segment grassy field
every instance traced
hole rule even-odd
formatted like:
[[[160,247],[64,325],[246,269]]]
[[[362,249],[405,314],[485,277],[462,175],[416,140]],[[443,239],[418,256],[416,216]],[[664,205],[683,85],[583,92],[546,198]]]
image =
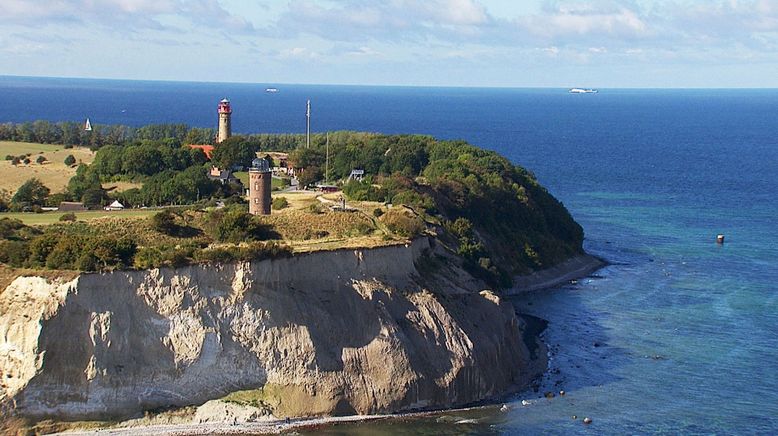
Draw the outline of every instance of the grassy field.
[[[153,215],[160,211],[153,209],[132,209],[124,211],[107,211],[99,210],[91,211],[75,212],[77,219],[81,221],[88,221],[96,219],[113,217],[118,218],[145,218]],[[66,212],[47,212],[43,213],[0,213],[0,219],[5,218],[17,219],[28,225],[48,225],[58,223],[60,217]]]
[[[43,184],[51,189],[52,193],[61,192],[66,186],[69,180],[76,173],[76,168],[67,167],[63,162],[66,157],[71,154],[76,158],[76,162],[91,163],[94,158],[94,153],[87,148],[79,147],[70,149],[66,149],[61,145],[0,141],[0,168],[0,172],[3,176],[0,180],[0,190],[4,189],[13,193],[27,180],[34,177],[40,179]],[[21,164],[14,167],[10,161],[4,160],[6,155],[16,156],[25,155],[30,153],[29,157],[32,162],[28,165]],[[49,160],[42,165],[34,162],[40,154],[44,156]]]

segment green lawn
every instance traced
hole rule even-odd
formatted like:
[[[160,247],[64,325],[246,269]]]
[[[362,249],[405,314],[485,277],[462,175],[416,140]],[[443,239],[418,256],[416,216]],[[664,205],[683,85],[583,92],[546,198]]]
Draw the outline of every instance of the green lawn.
[[[109,211],[99,210],[79,212],[75,212],[76,216],[79,221],[87,221],[99,218],[108,217],[136,218],[148,217],[160,211],[156,209],[133,209],[124,211]],[[66,212],[61,212],[30,213],[0,213],[0,219],[7,218],[20,219],[25,225],[47,225],[59,222],[59,218]]]

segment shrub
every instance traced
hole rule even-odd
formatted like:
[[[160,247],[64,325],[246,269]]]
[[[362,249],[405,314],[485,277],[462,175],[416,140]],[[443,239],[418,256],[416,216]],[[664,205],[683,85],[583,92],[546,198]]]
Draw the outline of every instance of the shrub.
[[[293,253],[291,248],[273,241],[268,242],[253,242],[239,248],[239,259],[245,261],[257,261],[267,259],[274,259],[287,257],[291,257]]]
[[[194,259],[199,262],[220,263],[227,263],[235,260],[235,253],[229,249],[221,247],[211,248],[196,251]]]
[[[60,222],[73,222],[77,220],[77,218],[76,214],[72,212],[68,212],[60,216],[59,219]]]
[[[133,267],[137,269],[150,269],[159,267],[163,264],[164,258],[162,251],[156,247],[144,247],[139,249],[133,259]]]
[[[310,213],[316,214],[320,214],[324,213],[324,207],[321,203],[317,202],[310,205],[308,209]]]
[[[207,227],[209,232],[213,238],[221,242],[225,242],[238,243],[247,241],[273,239],[278,237],[278,234],[274,232],[270,226],[262,223],[253,216],[239,209],[230,209],[226,211],[222,210],[213,211],[209,214]]]
[[[377,218],[382,217],[380,216],[384,215],[384,211],[380,208],[375,208],[373,211],[373,216]]]
[[[46,162],[47,160],[47,158],[45,156],[41,155],[36,159],[36,161],[38,164],[42,164]]]
[[[188,248],[177,248],[172,250],[164,252],[163,255],[164,264],[168,265],[175,268],[181,267],[190,264],[190,258],[193,254],[193,250]]]
[[[289,203],[285,197],[277,197],[272,199],[272,209],[275,210],[280,210],[287,207]]]
[[[151,217],[152,228],[160,233],[171,236],[177,234],[179,227],[175,221],[175,214],[168,208],[157,213]]]
[[[16,219],[6,218],[2,218],[0,221],[0,239],[13,239],[16,235],[19,230],[27,227],[20,220]]]
[[[76,161],[75,157],[71,154],[72,155],[68,155],[64,160],[64,164],[68,166],[71,166],[75,164],[76,162]]]
[[[351,229],[350,233],[355,236],[362,236],[371,234],[374,230],[373,226],[367,222],[362,221],[358,223]]]
[[[10,155],[6,155],[5,158],[5,160],[10,161],[14,159],[14,156]]]
[[[29,165],[31,162],[32,161],[28,158],[24,158],[22,161],[25,165]]]
[[[405,211],[398,208],[391,209],[381,217],[381,221],[385,224],[390,231],[402,237],[411,238],[418,236],[424,230],[425,226],[422,220],[417,216],[408,211]]]
[[[28,243],[21,241],[0,241],[0,263],[4,263],[14,267],[20,267],[24,266],[29,256],[29,247]]]
[[[316,239],[320,239],[325,237],[329,235],[329,232],[328,232],[324,230],[315,230],[308,228],[306,228],[302,235],[302,239],[305,240]]]

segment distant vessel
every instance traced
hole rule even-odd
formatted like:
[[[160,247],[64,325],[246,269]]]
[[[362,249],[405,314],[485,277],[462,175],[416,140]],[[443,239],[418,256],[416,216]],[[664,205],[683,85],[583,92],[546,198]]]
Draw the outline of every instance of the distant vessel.
[[[598,90],[593,89],[577,88],[573,88],[569,90],[569,93],[574,94],[594,94],[598,93]]]
[[[92,131],[92,127],[89,118],[87,118],[84,125],[84,131]]]
[[[271,88],[266,88],[265,92],[270,93],[274,93],[278,92],[278,89],[273,87],[269,87]]]

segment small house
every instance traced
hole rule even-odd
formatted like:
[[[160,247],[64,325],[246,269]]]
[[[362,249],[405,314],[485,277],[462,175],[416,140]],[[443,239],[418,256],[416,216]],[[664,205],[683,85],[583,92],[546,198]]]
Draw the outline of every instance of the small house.
[[[116,200],[104,208],[107,211],[117,211],[124,210],[125,206],[117,200]]]
[[[217,181],[224,185],[229,184],[237,184],[242,185],[242,182],[234,175],[233,171],[229,170],[222,170],[216,167],[212,167],[208,175],[209,180]]]

